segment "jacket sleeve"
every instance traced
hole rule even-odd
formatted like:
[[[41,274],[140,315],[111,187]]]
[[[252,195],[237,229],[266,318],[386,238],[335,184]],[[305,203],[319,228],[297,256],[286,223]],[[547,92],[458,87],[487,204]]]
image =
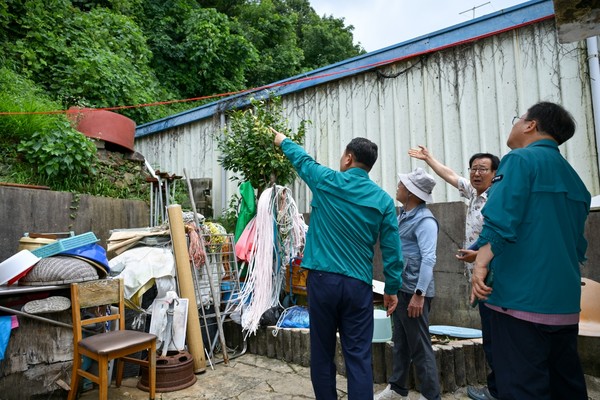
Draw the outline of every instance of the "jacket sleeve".
[[[391,295],[396,295],[400,288],[402,283],[403,262],[403,258],[397,223],[396,213],[393,201],[390,202],[384,213],[379,236],[380,248],[382,254],[383,266],[383,270],[385,281],[384,293]]]
[[[433,271],[436,261],[436,253],[438,234],[438,223],[432,218],[424,218],[419,224],[415,232],[421,256],[421,264],[419,270],[419,276],[416,288],[426,292],[433,278]]]
[[[281,148],[284,154],[290,161],[300,177],[309,187],[312,191],[316,186],[316,185],[326,174],[334,172],[333,170],[318,163],[301,147],[288,138],[286,138],[281,144]]]
[[[513,243],[517,241],[517,228],[525,218],[531,189],[530,167],[527,162],[516,150],[504,156],[489,193],[488,199],[482,210],[482,214],[484,218],[484,224],[478,242],[480,247],[487,243],[491,245],[494,255],[500,255],[507,243]]]

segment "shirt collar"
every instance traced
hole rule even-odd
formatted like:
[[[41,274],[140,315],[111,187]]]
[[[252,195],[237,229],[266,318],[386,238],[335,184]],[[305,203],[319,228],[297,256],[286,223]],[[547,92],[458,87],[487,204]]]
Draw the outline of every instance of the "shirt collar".
[[[353,167],[343,172],[348,174],[366,177],[368,177],[368,172],[361,168],[357,167]]]
[[[551,139],[543,139],[539,140],[529,144],[526,148],[533,147],[541,146],[548,147],[552,147],[558,149],[558,143],[555,141]]]

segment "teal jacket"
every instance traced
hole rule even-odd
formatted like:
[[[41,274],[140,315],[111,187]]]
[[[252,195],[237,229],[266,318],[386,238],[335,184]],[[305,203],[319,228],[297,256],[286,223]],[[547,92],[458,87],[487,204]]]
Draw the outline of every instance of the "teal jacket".
[[[549,140],[541,140],[531,144],[525,148],[513,150],[503,158],[489,193],[488,200],[482,211],[484,218],[484,225],[478,241],[480,245],[490,242],[494,256],[489,268],[493,271],[493,291],[486,302],[500,307],[528,312],[546,314],[563,314],[580,313],[580,263],[584,261],[587,243],[584,237],[584,228],[590,205],[591,197],[581,179],[560,153],[556,142]]]
[[[378,239],[383,261],[383,270],[385,278],[385,293],[396,295],[401,285],[402,261],[402,252],[397,227],[396,212],[394,202],[388,194],[371,180],[365,170],[358,168],[352,168],[344,172],[336,171],[319,164],[299,146],[289,139],[285,139],[281,144],[281,148],[300,176],[312,191],[311,211],[305,249],[302,262],[303,268],[341,274],[372,284],[374,247]]]

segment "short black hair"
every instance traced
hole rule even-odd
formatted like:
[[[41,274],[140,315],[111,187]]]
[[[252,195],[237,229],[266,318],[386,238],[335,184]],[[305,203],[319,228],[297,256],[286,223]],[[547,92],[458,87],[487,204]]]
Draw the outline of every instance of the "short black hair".
[[[553,137],[557,141],[559,145],[570,139],[574,134],[576,126],[573,116],[565,109],[561,106],[557,104],[549,102],[539,102],[528,109],[526,117],[527,120],[535,120],[537,123],[537,128],[539,132],[544,133]]]
[[[365,138],[358,137],[353,139],[352,139],[346,147],[345,152],[353,154],[355,162],[365,165],[365,166],[369,172],[378,158],[378,147],[376,144]]]
[[[472,167],[472,163],[477,159],[486,158],[491,160],[492,166],[492,170],[496,171],[499,168],[500,160],[498,157],[490,153],[476,153],[470,158],[469,163],[469,168]]]

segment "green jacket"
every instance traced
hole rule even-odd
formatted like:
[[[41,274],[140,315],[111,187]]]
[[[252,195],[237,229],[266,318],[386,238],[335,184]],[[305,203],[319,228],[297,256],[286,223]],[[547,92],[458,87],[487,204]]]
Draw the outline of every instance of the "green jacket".
[[[336,171],[321,165],[306,153],[304,149],[288,139],[281,143],[281,148],[298,173],[312,191],[311,211],[305,249],[302,262],[303,268],[341,274],[372,284],[374,248],[378,238],[383,260],[383,270],[385,278],[385,294],[397,294],[401,285],[401,275],[403,267],[401,246],[397,229],[396,211],[394,202],[388,194],[371,180],[365,170],[355,167],[344,172]]]
[[[489,266],[493,272],[493,291],[486,303],[509,309],[545,314],[570,314],[580,312],[580,270],[579,263],[584,261],[587,243],[584,237],[584,225],[589,212],[591,197],[581,179],[560,153],[556,142],[549,140],[541,140],[531,144],[525,148],[513,150],[503,158],[489,193],[488,200],[482,211],[484,224],[478,243],[482,245],[489,242],[495,255]]]

